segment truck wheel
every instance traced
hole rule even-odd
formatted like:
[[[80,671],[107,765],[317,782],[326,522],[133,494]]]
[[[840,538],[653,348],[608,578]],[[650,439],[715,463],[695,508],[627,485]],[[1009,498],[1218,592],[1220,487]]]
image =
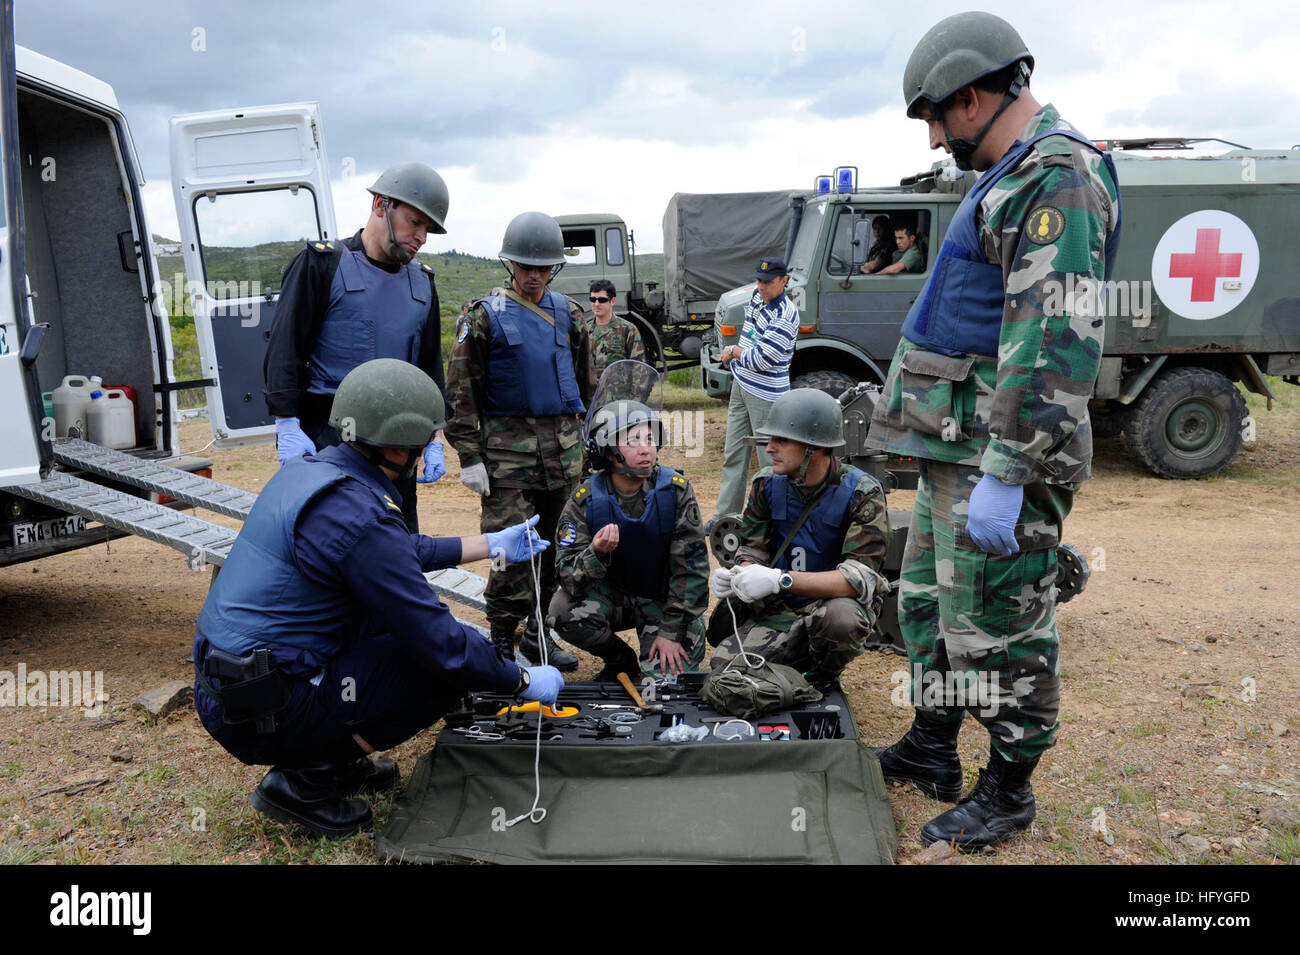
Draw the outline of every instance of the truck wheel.
[[[1246,402],[1237,387],[1222,374],[1205,368],[1181,367],[1160,374],[1148,387],[1134,406],[1123,433],[1126,446],[1154,473],[1164,478],[1201,479],[1217,475],[1226,469],[1242,446],[1242,425],[1247,416]]]
[[[817,371],[801,375],[791,382],[791,388],[813,388],[825,392],[838,400],[844,391],[855,387],[859,383],[856,379],[846,373],[834,371]]]
[[[1120,436],[1123,432],[1129,419],[1131,408],[1114,401],[1098,402],[1103,406],[1097,409],[1089,407],[1089,414],[1094,438],[1112,438]]]

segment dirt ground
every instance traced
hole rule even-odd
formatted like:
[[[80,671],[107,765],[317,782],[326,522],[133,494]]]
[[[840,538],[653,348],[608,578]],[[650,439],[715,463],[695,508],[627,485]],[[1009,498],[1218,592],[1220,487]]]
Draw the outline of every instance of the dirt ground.
[[[1060,738],[1033,778],[1039,813],[1033,829],[992,853],[963,861],[1054,863],[1294,862],[1300,859],[1300,657],[1300,400],[1269,412],[1251,397],[1260,435],[1223,479],[1172,483],[1152,476],[1127,457],[1119,441],[1101,442],[1095,461],[1096,478],[1079,493],[1066,536],[1088,556],[1094,568],[1086,594],[1059,609],[1063,690]],[[65,706],[0,707],[0,862],[374,862],[368,837],[330,844],[262,819],[246,801],[264,770],[239,764],[206,736],[190,704],[157,721],[131,705],[142,692],[171,680],[190,680],[189,643],[210,579],[170,549],[129,539],[0,571],[0,671],[102,670],[106,702],[99,718]],[[890,702],[906,659],[889,653],[870,653],[852,663],[843,678],[865,742],[886,745],[908,728],[911,710]],[[448,537],[477,533],[478,504],[460,482],[452,454],[446,479],[419,492],[423,530]],[[687,399],[706,419],[704,457],[668,450],[665,461],[686,468],[707,514],[717,493],[725,408],[706,399]],[[274,472],[274,451],[265,446],[208,453],[218,479],[257,491]],[[919,827],[944,807],[905,787],[891,791],[902,862],[919,856]],[[987,737],[969,720],[960,741],[969,786],[987,757]],[[406,776],[433,739],[430,729],[393,752]],[[184,447],[198,449],[208,440],[206,421],[183,427]],[[392,809],[390,798],[374,803],[380,825]],[[896,491],[890,507],[909,507],[912,493]],[[596,669],[584,654],[580,679]]]

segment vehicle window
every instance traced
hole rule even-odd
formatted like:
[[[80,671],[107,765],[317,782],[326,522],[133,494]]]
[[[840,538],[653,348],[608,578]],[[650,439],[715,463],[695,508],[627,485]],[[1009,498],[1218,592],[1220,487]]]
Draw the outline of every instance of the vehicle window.
[[[816,246],[825,212],[826,202],[810,202],[806,204],[788,265],[792,274],[807,277],[810,270],[812,256]]]
[[[610,266],[621,266],[625,263],[621,230],[615,227],[605,229],[606,241],[606,264]]]
[[[827,272],[832,275],[845,276],[857,271],[857,267],[866,260],[871,229],[871,215],[867,212],[842,208],[838,213],[829,249],[827,263]]]
[[[571,265],[589,265],[597,263],[596,246],[596,229],[579,229],[577,230],[566,230],[564,233],[566,264]]]
[[[913,274],[923,273],[929,269],[930,210],[921,209],[884,209],[874,207],[867,209],[839,209],[825,267],[828,274],[842,276],[878,273],[883,268],[893,264],[902,254],[897,237],[899,230],[914,233],[913,251],[907,252],[907,261],[915,265],[907,271]]]
[[[211,198],[201,194],[195,199],[195,215],[208,294],[215,300],[254,297],[279,290],[283,269],[302,248],[306,241],[320,239],[320,230],[314,194],[306,187],[218,194]]]

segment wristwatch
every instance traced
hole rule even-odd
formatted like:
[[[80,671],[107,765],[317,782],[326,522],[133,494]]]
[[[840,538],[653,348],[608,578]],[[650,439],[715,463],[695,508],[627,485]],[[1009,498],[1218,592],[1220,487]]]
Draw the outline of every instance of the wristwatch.
[[[788,572],[782,572],[778,579],[778,585],[780,593],[789,593],[793,586],[793,576]]]
[[[528,690],[531,682],[530,675],[527,669],[520,668],[521,677],[520,682],[515,691],[515,696],[520,696]]]

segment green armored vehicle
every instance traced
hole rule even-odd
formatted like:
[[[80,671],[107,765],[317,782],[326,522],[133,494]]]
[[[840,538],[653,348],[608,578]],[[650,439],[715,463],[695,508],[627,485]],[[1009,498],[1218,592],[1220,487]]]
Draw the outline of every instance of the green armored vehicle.
[[[1293,273],[1291,243],[1275,241],[1290,234],[1300,212],[1300,150],[1232,148],[1216,155],[1202,155],[1202,139],[1106,141],[1116,160],[1123,202],[1123,235],[1114,274],[1104,288],[1062,289],[1062,301],[1106,314],[1104,354],[1091,408],[1093,427],[1099,435],[1123,434],[1126,446],[1158,476],[1201,479],[1223,471],[1255,429],[1237,384],[1273,401],[1267,374],[1300,384],[1300,296]],[[908,309],[924,285],[955,209],[977,177],[939,165],[894,187],[829,191],[792,202],[792,240],[786,254],[792,276],[788,292],[801,314],[801,325],[791,370],[792,386],[815,386],[837,395],[859,382],[883,383]],[[752,285],[724,293],[701,360],[703,386],[713,396],[727,396],[731,378],[716,356],[741,331]],[[921,270],[887,275],[862,271],[876,235],[872,225],[883,216],[886,228],[914,230]]]

